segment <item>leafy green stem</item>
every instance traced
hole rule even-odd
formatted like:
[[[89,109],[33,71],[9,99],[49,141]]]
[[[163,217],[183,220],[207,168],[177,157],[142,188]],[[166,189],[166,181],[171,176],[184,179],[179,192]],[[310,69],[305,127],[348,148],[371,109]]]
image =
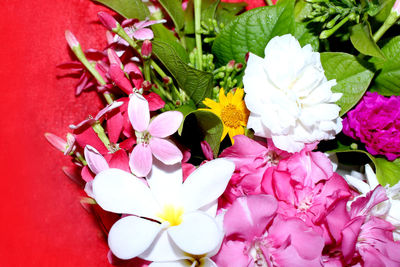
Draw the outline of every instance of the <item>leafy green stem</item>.
[[[400,16],[397,12],[393,11],[391,11],[389,15],[386,19],[384,23],[373,36],[374,41],[377,42],[392,25],[396,23]]]
[[[201,0],[194,0],[194,4],[195,22],[195,37],[196,45],[197,51],[196,49],[197,63],[197,69],[202,70],[202,49],[201,30]]]

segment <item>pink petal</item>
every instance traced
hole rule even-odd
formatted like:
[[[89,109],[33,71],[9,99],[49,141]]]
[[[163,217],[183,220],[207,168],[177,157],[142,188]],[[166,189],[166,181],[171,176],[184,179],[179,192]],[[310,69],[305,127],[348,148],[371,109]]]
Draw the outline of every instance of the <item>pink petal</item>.
[[[66,30],[65,33],[65,37],[67,41],[67,42],[71,49],[72,49],[79,46],[80,45],[78,41],[74,35],[68,30]]]
[[[206,160],[212,160],[214,159],[213,152],[211,148],[211,147],[207,141],[203,141],[200,143],[203,154],[205,156]]]
[[[349,263],[353,257],[355,250],[357,239],[361,230],[361,226],[364,222],[365,218],[364,216],[360,216],[355,218],[346,225],[342,232],[342,242],[341,247],[344,258],[346,263]]]
[[[138,19],[124,19],[126,20],[122,21],[121,26],[124,27],[130,26],[139,21]]]
[[[132,86],[128,79],[126,77],[124,72],[120,67],[119,65],[115,64],[111,64],[109,69],[109,73],[111,80],[113,80],[117,86],[129,95],[130,94],[133,92]]]
[[[143,75],[140,69],[135,63],[131,62],[127,64],[126,64],[124,68],[124,71],[129,74],[136,89],[140,89],[144,80]]]
[[[65,166],[61,168],[63,169],[62,170],[66,176],[76,183],[81,187],[83,188],[84,184],[81,177],[79,173],[79,169],[77,166],[71,167]]]
[[[181,124],[183,119],[183,116],[181,112],[177,111],[169,111],[162,113],[156,117],[151,121],[149,126],[148,129],[149,133],[154,137],[164,138],[169,136],[176,132]]]
[[[89,145],[87,145],[84,149],[84,155],[90,169],[93,173],[97,174],[104,170],[108,169],[110,167],[105,159],[96,149]]]
[[[94,132],[93,128],[90,127],[81,133],[80,134],[76,134],[75,137],[77,145],[83,148],[87,145],[90,145],[96,149],[100,154],[104,154],[108,153],[108,149],[105,146],[103,142],[99,139],[98,135]]]
[[[220,252],[213,258],[219,267],[233,267],[252,266],[253,259],[249,257],[246,252],[248,244],[244,242],[240,241],[229,240],[224,242],[221,247]]]
[[[96,121],[95,119],[91,118],[84,120],[76,125],[71,124],[70,126],[69,124],[69,128],[73,130],[77,130],[83,128],[88,127],[95,123]]]
[[[141,144],[137,144],[134,148],[130,156],[129,161],[129,165],[132,172],[134,174],[139,177],[144,177],[148,175],[151,170],[152,164],[152,151],[149,146],[142,143]]]
[[[77,84],[76,87],[75,95],[78,96],[82,93],[83,89],[84,91],[87,86],[89,81],[89,80],[88,76],[86,72],[83,72],[79,79]]]
[[[368,192],[366,196],[357,198],[351,205],[351,209],[350,213],[352,218],[359,216],[367,215],[367,214],[373,207],[382,202],[388,199],[386,193],[385,189],[380,185],[379,185],[372,191]]]
[[[107,127],[107,131],[110,141],[111,142],[116,144],[121,134],[123,127],[124,118],[120,112],[118,112],[111,116],[108,116],[107,119],[106,123]]]
[[[165,103],[161,97],[157,94],[153,92],[148,92],[150,93],[146,94],[143,95],[146,100],[148,101],[149,105],[149,110],[151,111],[155,111],[160,109],[164,107],[165,105]]]
[[[152,137],[149,144],[151,151],[155,157],[165,164],[170,165],[177,163],[181,161],[183,156],[181,152],[175,145],[170,142],[166,140],[155,137]]]
[[[122,63],[119,57],[113,49],[109,48],[108,50],[107,48],[107,53],[110,64],[115,64],[121,67],[122,70],[123,66]]]
[[[45,137],[50,144],[54,147],[62,152],[64,152],[66,148],[67,142],[63,139],[51,133],[44,133]]]
[[[154,37],[153,31],[147,28],[142,28],[133,32],[133,37],[138,40],[144,40],[153,39]]]
[[[136,29],[140,29],[146,27],[156,24],[163,23],[167,22],[166,21],[165,19],[160,19],[162,20],[150,20],[140,21],[136,23],[133,25]]]
[[[253,196],[241,197],[236,199],[226,213],[224,217],[224,229],[226,233],[226,236],[234,235],[245,240],[251,241],[254,237],[261,236],[268,224],[274,216],[279,204],[274,197],[270,195],[251,195]]]
[[[109,14],[105,12],[101,11],[102,12],[98,12],[98,17],[99,19],[102,23],[107,29],[112,31],[112,30],[117,28],[118,27],[118,23],[114,18],[114,17]]]
[[[124,103],[116,101],[111,104],[107,105],[106,107],[99,111],[95,118],[96,121],[101,120],[99,119],[105,115],[103,114],[105,114],[113,110],[118,108],[119,107]]]
[[[94,176],[90,171],[88,166],[84,166],[81,171],[81,176],[84,181],[88,183],[89,182],[91,182],[94,178]]]
[[[117,168],[123,170],[127,172],[130,172],[129,163],[129,158],[125,150],[121,149],[120,149],[112,154],[111,155],[111,159],[110,157],[109,164],[110,168]]]
[[[131,123],[134,130],[138,132],[142,132],[148,129],[150,119],[149,106],[147,100],[141,95],[136,93],[131,95],[128,106],[128,115]]]
[[[127,139],[120,143],[119,142],[119,146],[120,148],[125,150],[126,151],[131,151],[133,147],[136,143],[136,139],[133,137],[131,137]]]

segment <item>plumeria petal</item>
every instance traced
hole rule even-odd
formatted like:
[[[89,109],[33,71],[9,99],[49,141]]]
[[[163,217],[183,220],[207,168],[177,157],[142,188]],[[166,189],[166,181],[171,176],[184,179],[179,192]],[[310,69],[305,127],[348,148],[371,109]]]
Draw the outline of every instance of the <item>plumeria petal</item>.
[[[172,261],[164,262],[154,262],[149,265],[149,267],[190,267],[192,266],[191,261],[187,260],[177,260],[179,261],[175,261],[171,262]]]
[[[135,257],[139,255],[145,251],[152,243],[156,237],[158,233],[162,230],[162,225],[153,221],[134,216],[129,216],[121,219],[114,224],[110,230],[109,234],[108,243],[111,250],[118,258],[125,259],[130,259]]]
[[[135,146],[130,156],[129,163],[129,165],[133,174],[137,175],[139,177],[146,177],[151,170],[152,164],[152,152],[151,147],[145,144],[141,143]]]
[[[174,144],[169,141],[160,138],[154,137],[152,137],[149,143],[149,145],[154,156],[165,164],[169,165],[174,164],[175,164],[181,161],[183,157],[182,152]]]
[[[135,215],[151,218],[155,218],[155,214],[159,211],[159,207],[150,190],[142,181],[131,174],[118,169],[111,168],[101,172],[97,175],[93,181],[93,192],[95,199],[100,206],[105,210],[116,213],[134,214]]]
[[[109,168],[109,166],[107,162],[103,156],[93,147],[89,145],[87,145],[84,150],[84,155],[88,165],[91,171],[96,174],[100,173],[100,172]]]
[[[184,214],[182,223],[177,226],[168,228],[167,232],[174,242],[179,247],[184,251],[190,254],[197,255],[201,255],[213,251],[216,247],[220,245],[220,241],[223,234],[217,224],[215,219],[203,212],[197,211]]]
[[[177,111],[168,111],[159,115],[152,120],[148,128],[149,133],[154,137],[164,138],[169,136],[176,132],[181,124],[183,119],[183,116],[181,112]]]
[[[168,234],[166,230],[161,231],[149,248],[139,256],[141,258],[145,260],[152,261],[173,261],[190,258],[172,241]]]
[[[152,169],[147,179],[147,181],[154,195],[158,202],[161,207],[166,204],[172,204],[172,205],[180,203],[180,195],[182,187],[182,173],[181,164],[166,165],[157,160],[154,160]]]
[[[215,200],[224,192],[229,181],[233,173],[235,166],[232,161],[224,159],[215,159],[202,165],[188,177],[183,185],[183,202],[185,206],[185,210],[190,211],[195,210]]]
[[[150,119],[149,106],[147,100],[141,95],[136,93],[131,95],[128,106],[128,115],[133,128],[136,130],[134,131],[142,132],[148,129]]]

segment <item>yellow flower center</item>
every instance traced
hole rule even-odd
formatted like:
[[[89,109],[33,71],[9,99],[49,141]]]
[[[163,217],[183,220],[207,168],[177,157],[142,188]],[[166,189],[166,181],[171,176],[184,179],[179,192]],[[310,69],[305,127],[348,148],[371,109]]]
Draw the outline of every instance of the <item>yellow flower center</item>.
[[[243,121],[243,115],[241,111],[236,108],[236,106],[232,104],[229,104],[224,107],[223,108],[221,112],[221,117],[223,124],[231,128],[237,128],[241,126],[241,121]]]
[[[179,225],[182,221],[182,216],[184,212],[184,211],[183,207],[178,207],[171,205],[164,205],[164,207],[161,213],[157,214],[157,215],[161,221],[162,222],[168,221],[170,225],[171,226],[175,226]]]

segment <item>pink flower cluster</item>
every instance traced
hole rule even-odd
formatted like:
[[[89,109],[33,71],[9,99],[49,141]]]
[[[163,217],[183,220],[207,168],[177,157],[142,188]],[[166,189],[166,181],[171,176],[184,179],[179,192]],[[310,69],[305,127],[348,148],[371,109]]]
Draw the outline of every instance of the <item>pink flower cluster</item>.
[[[236,136],[234,145],[220,155],[235,161],[236,169],[228,187],[220,200],[221,212],[225,212],[223,224],[226,235],[220,251],[215,257],[216,263],[220,266],[344,266],[361,264],[365,266],[399,266],[400,258],[395,251],[400,249],[400,243],[393,240],[393,226],[388,222],[373,216],[369,212],[374,206],[387,199],[385,191],[380,185],[365,197],[360,197],[352,203],[351,208],[347,208],[348,203],[357,195],[340,175],[334,173],[330,160],[322,152],[312,152],[316,145],[309,145],[299,153],[289,154],[276,149],[272,144],[255,141],[244,136]]]
[[[385,97],[375,92],[373,93],[367,92],[355,109],[347,113],[347,117],[343,121],[343,133],[351,137],[364,143],[367,151],[373,155],[384,155],[390,160],[394,160],[400,156],[400,97],[398,96]]]

